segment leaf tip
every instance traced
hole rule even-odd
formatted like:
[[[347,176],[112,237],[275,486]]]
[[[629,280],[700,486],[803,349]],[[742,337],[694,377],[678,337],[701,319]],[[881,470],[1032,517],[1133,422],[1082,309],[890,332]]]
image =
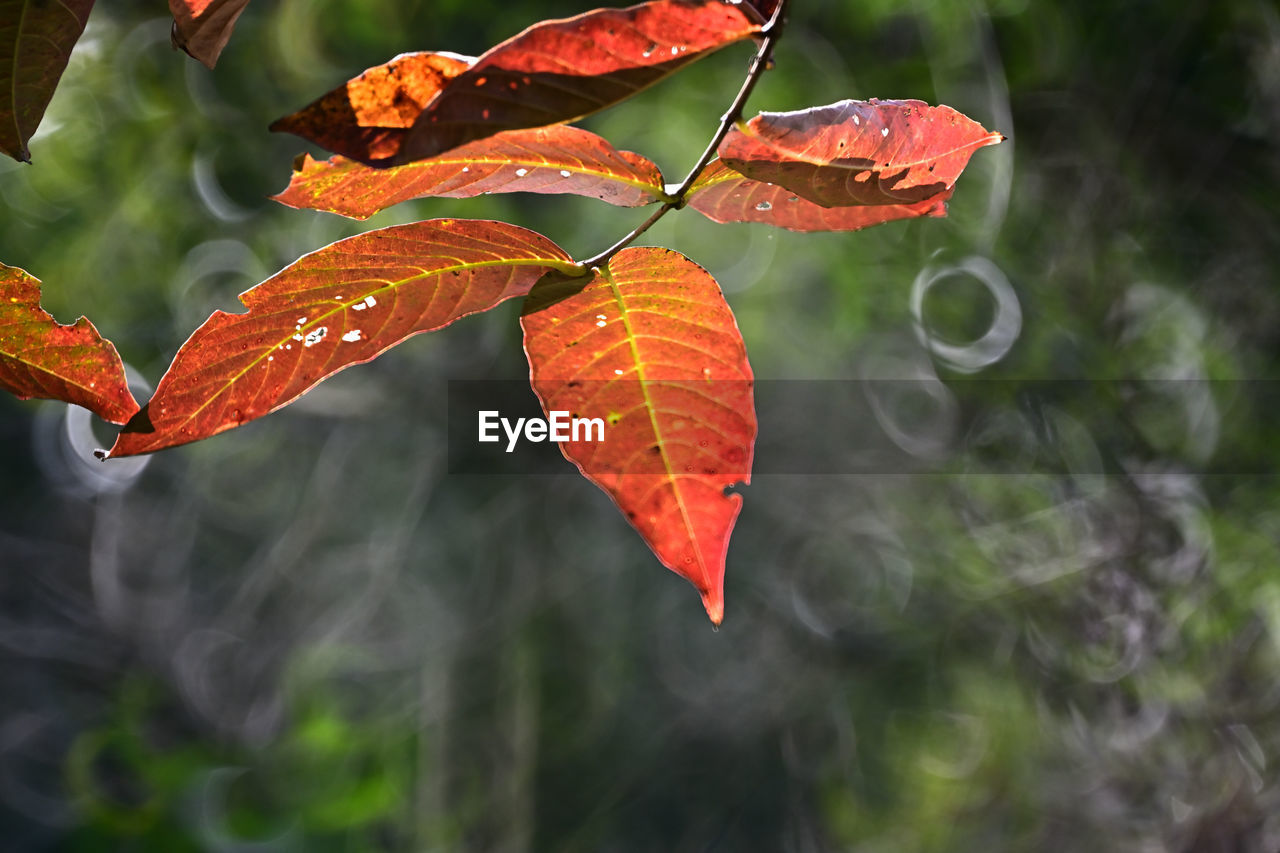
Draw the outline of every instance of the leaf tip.
[[[193,50],[187,37],[181,32],[179,24],[175,17],[171,25],[170,41],[172,49],[176,52],[180,50],[192,58],[198,61],[211,71],[215,68],[220,47],[211,55],[207,55],[201,50]]]
[[[716,589],[701,592],[702,603],[713,626],[718,627],[722,624],[724,615],[724,606],[722,589]]]

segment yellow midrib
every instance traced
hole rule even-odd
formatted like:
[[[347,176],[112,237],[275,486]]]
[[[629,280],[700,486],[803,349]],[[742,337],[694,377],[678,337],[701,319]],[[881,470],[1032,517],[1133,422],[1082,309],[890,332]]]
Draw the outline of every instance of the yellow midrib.
[[[482,159],[473,157],[464,159],[451,160],[433,159],[415,162],[387,170],[377,170],[382,177],[390,177],[400,170],[409,175],[418,170],[444,166],[513,166],[519,168],[534,168],[559,169],[583,176],[604,179],[636,188],[645,192],[656,200],[661,200],[663,188],[659,185],[625,176],[615,172],[579,165],[551,162],[543,160],[505,158]],[[347,167],[357,167],[352,171],[359,171],[372,168],[348,158]],[[323,191],[332,191],[327,185]]]
[[[417,279],[438,276],[457,270],[470,270],[478,268],[503,265],[510,266],[548,266],[567,273],[575,271],[580,267],[571,261],[545,259],[522,259],[518,261],[501,260],[467,263],[434,270],[422,276],[413,276],[364,293],[360,298],[347,302],[336,303],[333,309],[316,317],[279,341],[279,346],[293,339],[293,334],[311,329],[321,322],[363,301],[366,296],[378,294],[401,287]],[[279,347],[274,345],[263,350],[263,354],[253,359],[241,370],[224,383],[218,391],[210,396],[178,425],[175,429],[194,420],[206,407],[229,391],[242,377],[261,364],[264,358]],[[324,377],[320,377],[316,382],[323,381]]]
[[[839,169],[856,172],[870,171],[875,173],[886,169],[914,168],[958,154],[969,149],[975,149],[1003,141],[1003,136],[995,132],[989,132],[978,140],[958,146],[922,159],[893,162],[888,166],[845,166],[834,161],[811,157],[807,152],[799,152],[779,145],[759,135],[753,128],[741,124],[737,127],[743,134],[769,150],[782,153],[785,159],[804,163],[817,167]]]
[[[650,395],[641,357],[636,344],[636,336],[630,322],[629,314],[621,290],[607,266],[600,269],[600,274],[609,286],[623,323],[635,365],[637,377],[666,474],[667,478],[672,482],[674,494],[687,532],[704,578],[707,568],[700,542],[695,533],[682,492],[676,485],[676,476],[672,470],[662,434],[657,421],[656,410]]]
[[[49,367],[30,360],[15,352],[0,349],[0,358],[5,358],[38,372],[51,377],[72,387],[77,388],[90,395],[94,395],[100,398],[106,399],[102,393],[97,391],[96,387],[90,387],[77,380],[64,375]],[[56,323],[55,319],[50,317],[51,323]]]

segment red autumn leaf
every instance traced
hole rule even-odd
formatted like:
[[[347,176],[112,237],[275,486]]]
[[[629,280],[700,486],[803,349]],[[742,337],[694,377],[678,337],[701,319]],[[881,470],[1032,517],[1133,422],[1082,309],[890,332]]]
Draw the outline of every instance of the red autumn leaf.
[[[547,413],[562,411],[581,418],[604,419],[603,441],[569,441],[560,445],[564,455],[612,499],[664,565],[694,583],[714,624],[723,618],[723,574],[729,536],[741,506],[741,495],[724,495],[726,487],[749,480],[756,429],[751,374],[739,328],[714,279],[703,269],[674,251],[657,248],[627,248],[585,279],[550,275],[528,296],[521,319],[533,387]]]
[[[56,3],[37,0],[0,0],[0,150],[23,163],[31,161],[26,143],[34,133],[50,101],[74,46],[82,34],[94,0],[62,0]]]
[[[74,325],[62,325],[40,307],[40,282],[23,270],[0,264],[0,388],[23,399],[36,398],[60,400],[82,406],[109,422],[124,423],[139,409],[129,390],[122,362],[114,346],[102,337],[88,320],[82,316]]]
[[[656,165],[640,155],[614,149],[606,140],[586,130],[561,125],[510,131],[456,148],[435,157],[387,169],[375,169],[340,156],[319,162],[306,155],[287,188],[272,198],[291,207],[324,210],[361,220],[402,201],[426,196],[464,198],[498,192],[567,193],[592,197],[626,208],[656,202],[663,194],[662,176]]]
[[[209,437],[276,410],[343,368],[370,360],[414,334],[439,329],[464,316],[486,310],[511,297],[524,295],[547,270],[574,272],[579,267],[555,244],[535,232],[500,222],[477,220],[431,220],[381,229],[348,238],[310,254],[240,296],[248,313],[215,312],[182,346],[149,403],[126,425],[109,454],[116,457],[144,453]]]
[[[800,232],[823,231],[853,231],[896,220],[925,216],[941,217],[946,215],[946,202],[953,190],[947,189],[934,196],[912,204],[890,205],[860,205],[841,207],[822,207],[783,187],[749,179],[715,159],[690,187],[687,205],[716,222],[757,222]]]
[[[250,0],[169,0],[169,7],[174,20],[171,36],[174,46],[181,49],[211,69],[216,65],[217,59],[229,40],[236,21]]]
[[[874,99],[868,102],[848,100],[796,112],[763,113],[732,128],[718,149],[724,163],[752,179],[780,185],[822,206],[915,204],[951,188],[976,149],[1003,141],[1003,135],[990,132],[948,106],[933,107],[917,100],[881,101]]]
[[[302,109],[271,124],[269,130],[292,133],[339,154],[363,162],[386,160],[398,152],[409,129],[423,109],[449,81],[467,69],[474,59],[447,53],[418,52],[402,54],[387,63],[371,68]]]
[[[623,9],[601,9],[566,19],[540,22],[484,53],[470,68],[451,81],[418,117],[398,154],[382,165],[396,165],[437,155],[459,145],[506,130],[566,122],[588,115],[629,97],[697,59],[760,30],[755,13],[719,0],[653,0]]]

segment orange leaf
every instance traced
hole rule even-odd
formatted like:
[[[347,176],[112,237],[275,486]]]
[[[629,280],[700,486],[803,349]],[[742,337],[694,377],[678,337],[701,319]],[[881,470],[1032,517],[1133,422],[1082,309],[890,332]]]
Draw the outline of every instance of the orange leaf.
[[[606,140],[587,131],[558,124],[550,127],[509,131],[456,148],[435,157],[387,169],[375,169],[339,156],[321,162],[306,156],[286,189],[273,199],[292,207],[325,210],[361,220],[402,201],[428,196],[462,198],[497,192],[569,193],[597,198],[622,207],[645,205],[660,199],[663,193],[662,177],[656,165],[640,155],[614,149]]]
[[[571,18],[540,22],[486,52],[469,68],[458,75],[421,111],[396,155],[362,155],[349,151],[339,152],[372,165],[397,165],[434,156],[457,146],[505,130],[541,126],[575,120],[627,98],[709,53],[760,31],[756,10],[715,0],[652,0],[624,9],[600,9]]]
[[[732,128],[718,149],[724,164],[757,181],[777,184],[822,206],[915,204],[951,188],[976,148],[1001,142],[1004,136],[990,132],[948,106],[931,107],[920,101],[846,101],[795,112],[763,113]]]
[[[249,311],[243,314],[214,313],[180,349],[149,403],[124,428],[109,455],[128,457],[209,437],[283,407],[327,377],[350,365],[367,362],[412,335],[445,327],[461,317],[486,310],[511,297],[524,295],[546,271],[575,272],[579,267],[555,244],[535,232],[504,223],[480,220],[431,220],[372,231],[336,242],[301,259],[240,296]]]
[[[33,0],[0,0],[0,150],[19,161],[29,162],[28,141],[38,127],[67,63],[72,50],[82,33],[93,5],[93,0],[62,0],[56,3]]]
[[[823,231],[854,231],[891,221],[924,216],[941,217],[946,215],[946,201],[953,191],[948,189],[916,203],[896,205],[861,205],[841,207],[822,207],[783,187],[749,179],[715,159],[690,187],[687,205],[716,222],[757,222],[800,232]]]
[[[269,130],[292,133],[337,153],[362,162],[384,161],[396,154],[418,115],[449,81],[464,71],[475,60],[448,53],[419,52],[402,54],[387,63],[371,68],[302,109],[271,124]]]
[[[169,0],[169,5],[174,21],[171,37],[174,47],[181,49],[211,69],[215,66],[218,58],[227,43],[236,22],[250,0]]]
[[[22,270],[0,264],[0,387],[22,399],[39,398],[60,400],[82,406],[109,422],[124,423],[139,409],[129,390],[122,362],[114,346],[102,337],[88,320],[82,317],[74,325],[61,325],[40,307],[40,282]]]
[[[564,455],[613,500],[664,565],[694,583],[713,624],[723,619],[723,576],[729,536],[741,506],[741,495],[724,495],[726,487],[749,480],[756,429],[751,372],[738,326],[714,279],[700,267],[672,250],[628,247],[586,279],[551,275],[528,295],[521,320],[533,387],[549,417],[552,410],[604,421],[603,442],[575,441],[560,444]]]

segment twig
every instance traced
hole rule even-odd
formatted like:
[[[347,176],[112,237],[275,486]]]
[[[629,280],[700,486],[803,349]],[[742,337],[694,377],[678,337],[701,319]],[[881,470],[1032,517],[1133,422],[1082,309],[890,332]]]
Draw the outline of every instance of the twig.
[[[581,263],[585,273],[608,261],[611,257],[631,243],[646,231],[669,211],[678,205],[673,202],[665,203],[642,223],[608,249]]]
[[[715,155],[719,145],[727,134],[731,126],[741,118],[742,109],[765,70],[769,68],[773,51],[782,30],[787,0],[779,0],[772,16],[760,32],[764,37],[751,63],[748,74],[731,105],[721,118],[720,126],[696,164],[681,183],[674,196],[682,203],[689,189]]]
[[[770,19],[759,31],[763,38],[752,61],[746,78],[727,111],[722,115],[719,127],[695,165],[661,207],[638,226],[612,246],[589,259],[581,262],[581,266],[587,271],[606,262],[615,254],[633,242],[671,210],[683,207],[688,193],[697,178],[711,161],[731,126],[741,118],[742,110],[759,80],[770,66],[773,50],[782,32],[788,0],[779,0]]]

